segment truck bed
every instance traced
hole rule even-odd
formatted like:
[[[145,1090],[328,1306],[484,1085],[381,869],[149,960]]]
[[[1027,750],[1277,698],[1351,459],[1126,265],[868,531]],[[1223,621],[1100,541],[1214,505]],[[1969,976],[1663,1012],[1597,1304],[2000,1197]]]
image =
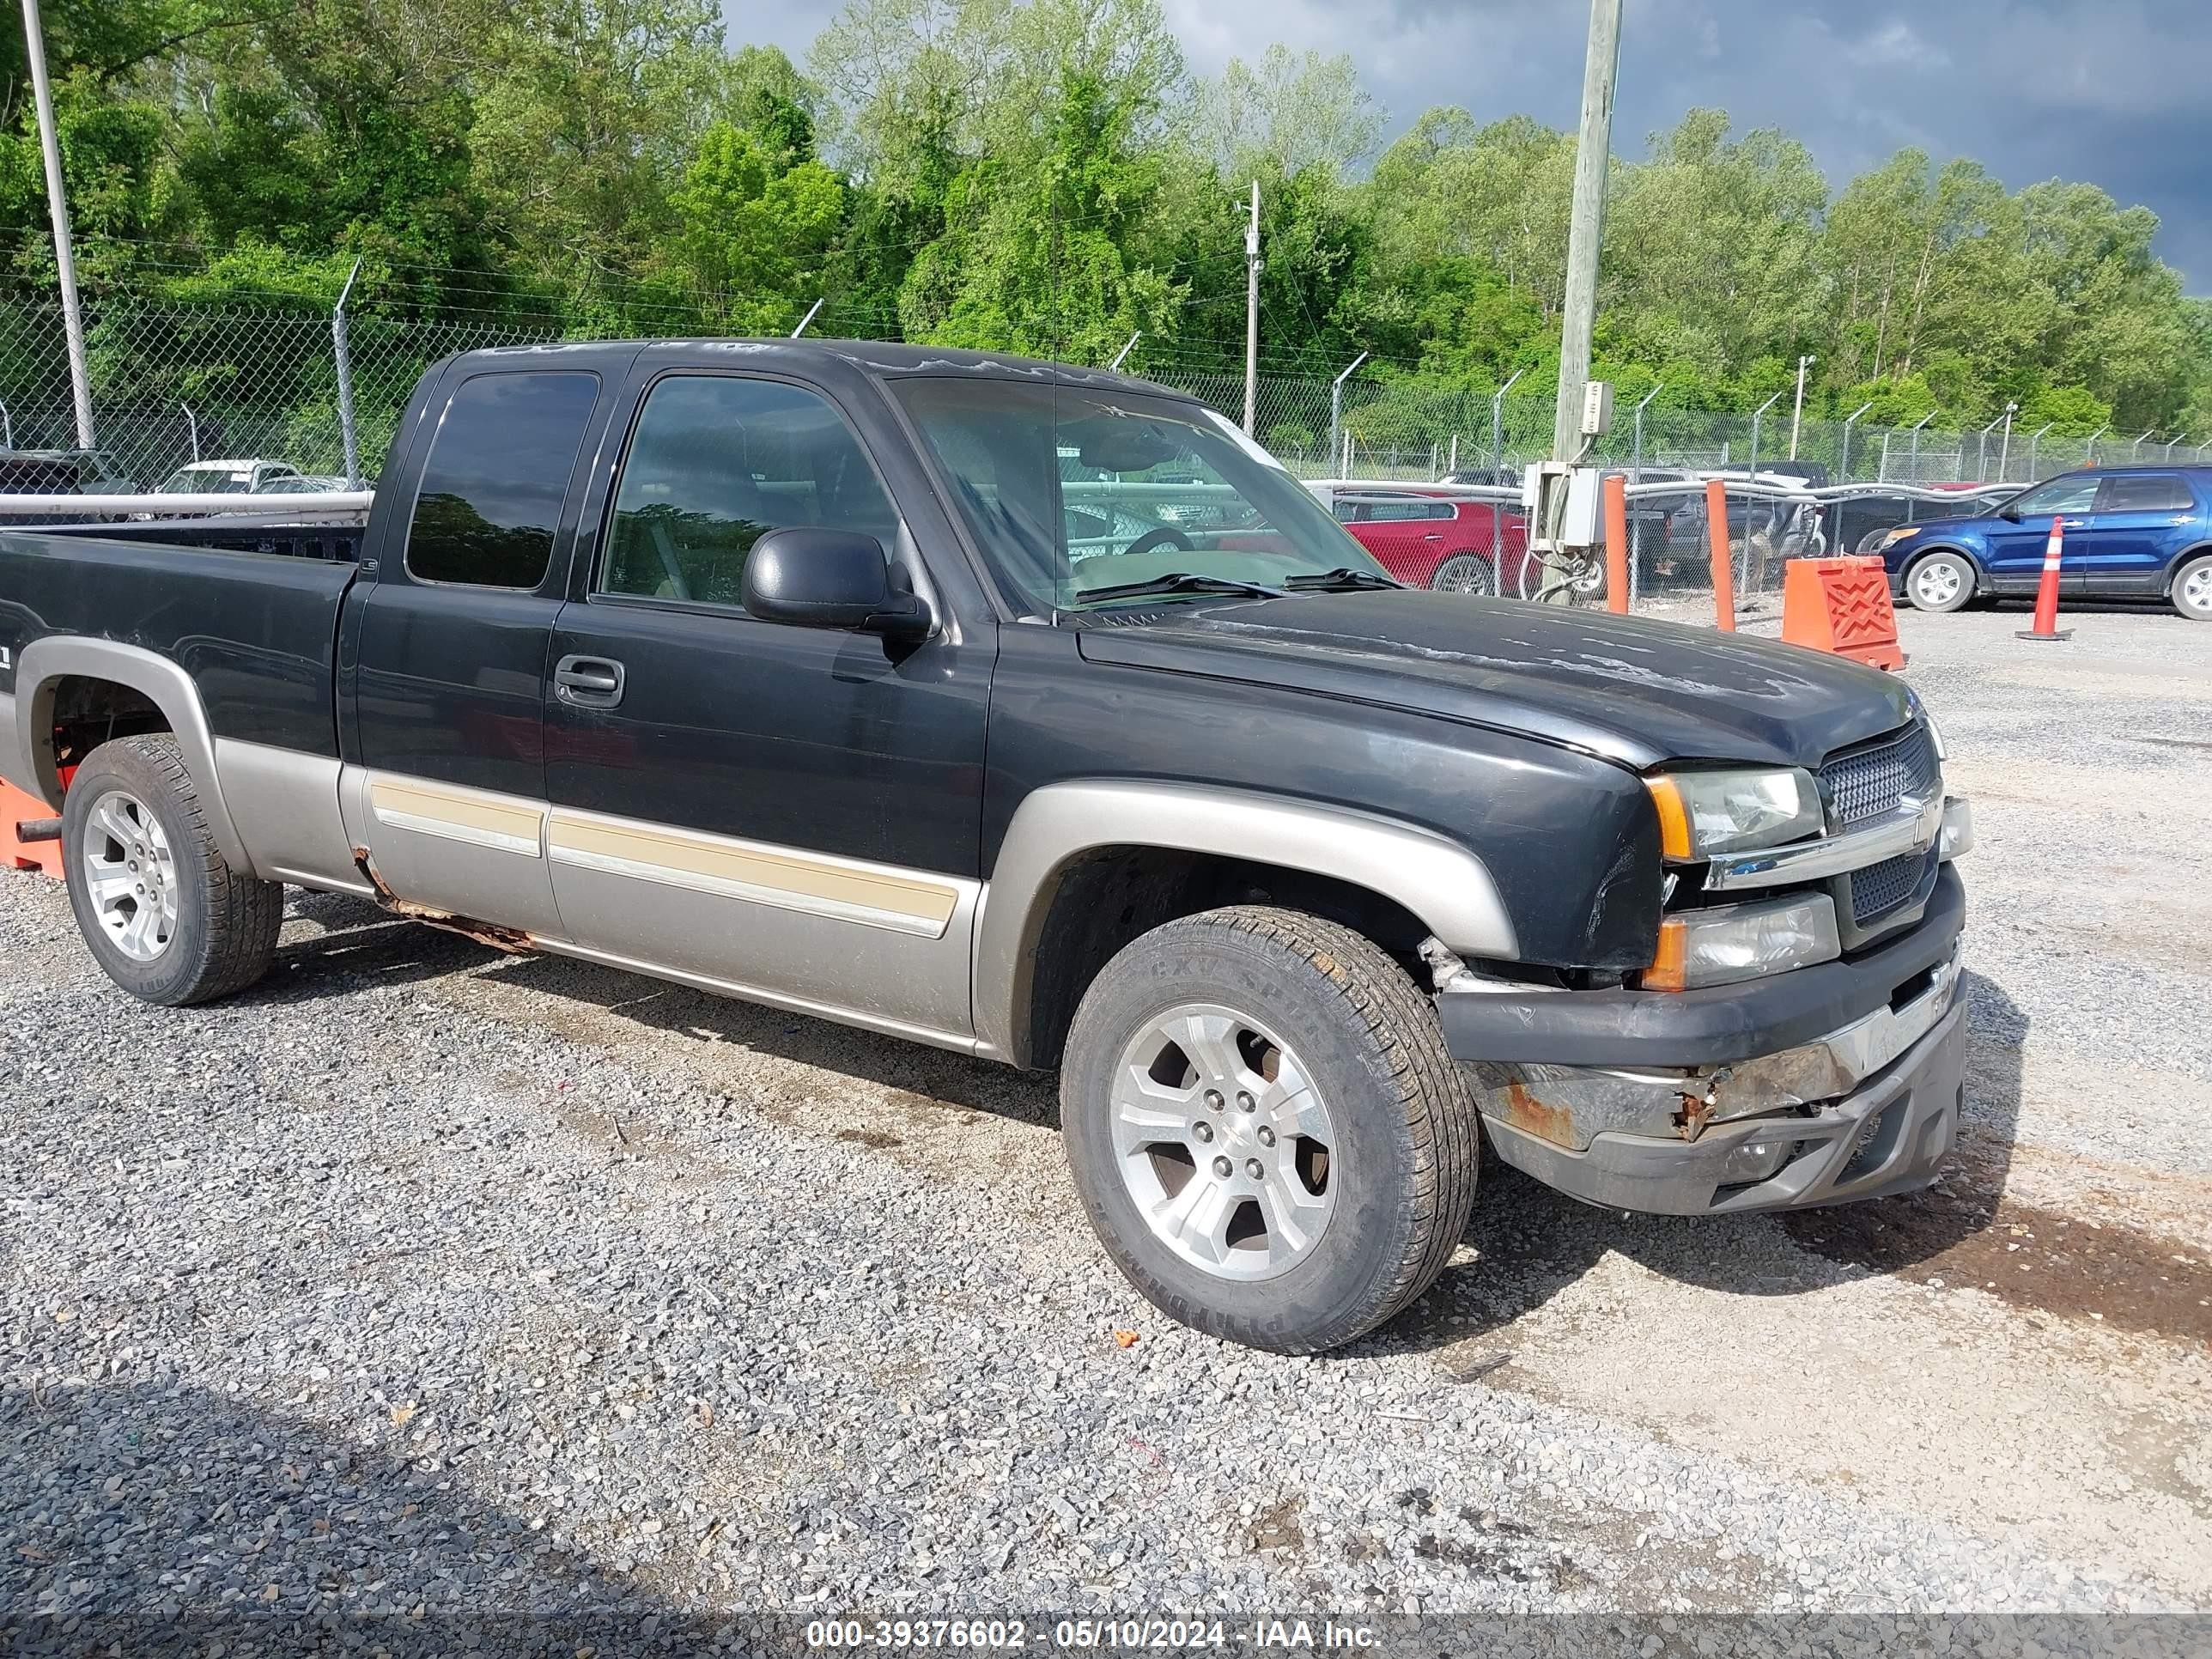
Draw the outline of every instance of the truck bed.
[[[337,632],[343,600],[359,572],[352,559],[303,556],[294,541],[291,556],[184,544],[184,532],[214,529],[203,520],[191,525],[147,526],[157,537],[118,534],[116,526],[89,531],[0,531],[0,646],[12,665],[48,634],[89,636],[139,647],[175,661],[198,684],[212,734],[331,757],[337,753],[334,690]],[[232,525],[213,532],[227,541],[249,532]],[[13,691],[13,672],[0,671],[0,691]],[[348,526],[312,526],[317,535]],[[311,527],[291,526],[301,542]]]

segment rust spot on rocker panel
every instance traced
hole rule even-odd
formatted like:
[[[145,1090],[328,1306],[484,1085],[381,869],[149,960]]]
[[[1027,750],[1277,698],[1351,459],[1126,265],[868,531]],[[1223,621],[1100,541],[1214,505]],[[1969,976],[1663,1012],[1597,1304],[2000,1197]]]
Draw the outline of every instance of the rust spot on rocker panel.
[[[404,900],[395,894],[374,868],[368,848],[357,846],[352,849],[356,866],[373,889],[377,904],[389,914],[461,935],[496,950],[516,955],[532,954],[538,948],[529,933]]]

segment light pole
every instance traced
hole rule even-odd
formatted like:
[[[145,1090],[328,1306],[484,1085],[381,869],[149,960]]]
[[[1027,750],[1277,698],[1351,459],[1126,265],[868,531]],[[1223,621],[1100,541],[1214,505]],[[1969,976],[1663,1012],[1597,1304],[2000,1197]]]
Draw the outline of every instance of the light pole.
[[[1935,411],[1931,410],[1910,429],[1909,465],[1911,470],[1911,482],[1917,483],[1920,482],[1918,456],[1920,432],[1935,418]]]
[[[1589,369],[1609,162],[1610,135],[1618,73],[1621,0],[1591,0],[1571,201],[1568,255],[1562,307],[1562,349],[1552,448],[1553,459],[1571,463],[1578,459],[1582,447],[1581,420]]]
[[[1342,465],[1339,459],[1342,388],[1349,376],[1369,357],[1369,352],[1363,350],[1332,382],[1330,396],[1331,401],[1329,464],[1332,469],[1342,467],[1342,472],[1348,476],[1349,467]]]
[[[82,322],[79,304],[63,170],[44,50],[39,0],[23,0],[27,54],[32,76],[52,229],[68,357],[70,369],[76,430],[80,449],[90,451],[95,443]]]
[[[1248,436],[1255,432],[1256,410],[1259,288],[1261,263],[1260,253],[1260,188],[1256,179],[1250,184],[1249,216],[1246,234],[1248,276],[1248,300],[1245,404],[1243,427]]]
[[[1796,390],[1789,457],[1793,461],[1797,459],[1803,406],[1806,376],[1808,367],[1817,362],[1817,357],[1810,355],[1802,355],[1797,361]]]
[[[1492,396],[1493,473],[1501,472],[1503,469],[1502,411],[1504,400],[1513,386],[1527,371],[1525,368],[1516,370]]]
[[[1989,434],[2005,416],[2002,416],[1994,419],[1979,430],[1977,469],[1977,483],[1986,483],[1986,441]]]
[[[1850,437],[1854,425],[1872,406],[1872,399],[1864,403],[1846,419],[1843,427],[1837,482],[1840,483],[1849,482],[1849,462]]]
[[[2031,436],[2030,458],[2028,470],[2030,475],[2029,483],[2036,482],[2039,477],[2038,464],[2040,441],[2048,432],[2054,422],[2047,422]]]

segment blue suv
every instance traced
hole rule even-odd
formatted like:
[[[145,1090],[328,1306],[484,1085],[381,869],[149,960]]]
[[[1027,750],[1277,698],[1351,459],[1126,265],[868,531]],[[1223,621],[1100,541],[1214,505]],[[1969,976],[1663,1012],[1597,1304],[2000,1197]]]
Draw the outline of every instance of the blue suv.
[[[2034,485],[1986,515],[1902,526],[1881,537],[1875,550],[1883,558],[1893,591],[1924,611],[1954,611],[1977,597],[2033,594],[2039,584],[2046,538],[2054,517],[2063,522],[2061,593],[2084,598],[2167,598],[2185,617],[2212,623],[2212,467],[2166,466],[2079,471]]]

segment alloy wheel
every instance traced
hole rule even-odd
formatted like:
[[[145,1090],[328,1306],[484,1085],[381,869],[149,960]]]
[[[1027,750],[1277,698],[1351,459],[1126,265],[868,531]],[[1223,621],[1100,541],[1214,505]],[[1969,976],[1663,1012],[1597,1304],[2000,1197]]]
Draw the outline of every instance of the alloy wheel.
[[[99,924],[114,946],[133,962],[151,963],[166,952],[178,928],[177,871],[169,842],[158,819],[137,798],[122,790],[110,790],[94,802],[86,819],[80,849],[88,895]]]
[[[1112,1105],[1115,1156],[1128,1194],[1152,1233],[1188,1262],[1219,1277],[1241,1280],[1271,1279],[1297,1265],[1316,1244],[1333,1215],[1335,1133],[1327,1105],[1297,1055],[1262,1024],[1230,1008],[1208,1003],[1176,1006],[1150,1022],[1126,1048],[1116,1070]]]

